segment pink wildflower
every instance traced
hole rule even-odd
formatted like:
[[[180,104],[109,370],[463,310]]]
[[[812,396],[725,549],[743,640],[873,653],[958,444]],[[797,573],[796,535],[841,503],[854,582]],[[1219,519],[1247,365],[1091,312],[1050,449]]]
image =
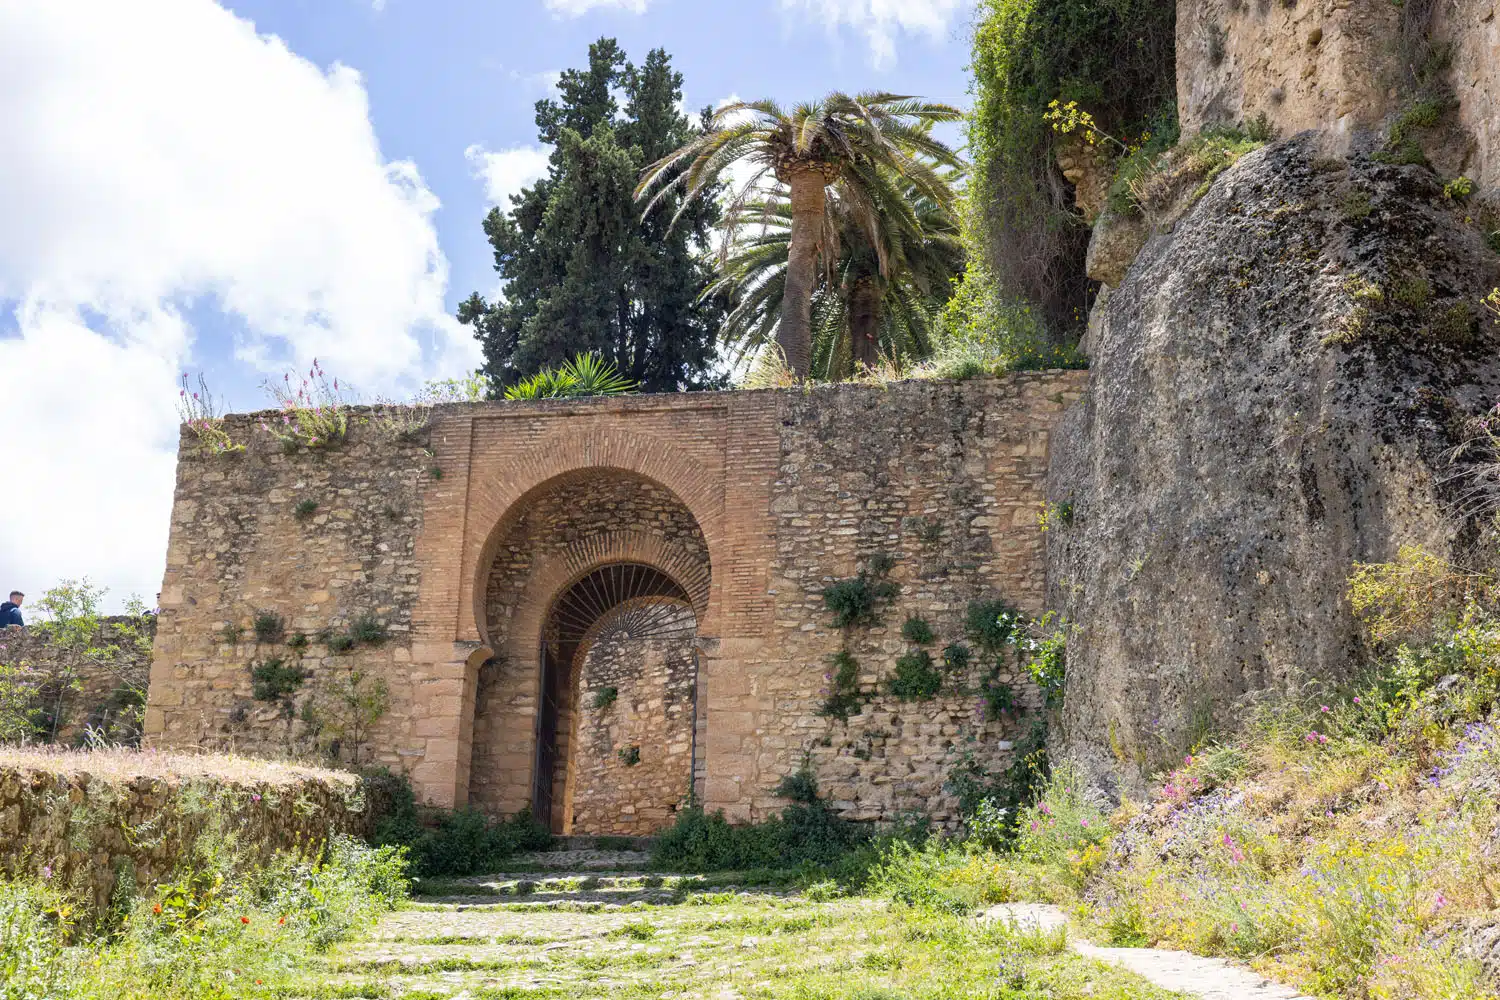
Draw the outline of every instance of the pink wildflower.
[[[1319,710],[1323,713],[1328,713],[1331,711],[1329,705],[1321,705]]]

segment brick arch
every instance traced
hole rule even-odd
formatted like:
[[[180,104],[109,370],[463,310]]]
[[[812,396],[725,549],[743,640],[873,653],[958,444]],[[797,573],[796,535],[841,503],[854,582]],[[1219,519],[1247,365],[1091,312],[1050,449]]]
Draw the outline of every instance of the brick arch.
[[[489,635],[486,622],[487,646],[519,663],[534,658],[546,617],[556,600],[577,582],[595,570],[610,564],[632,562],[651,566],[673,578],[689,595],[700,628],[708,612],[712,587],[711,567],[662,537],[640,530],[626,529],[579,539],[528,579],[503,637]]]
[[[610,472],[625,473],[651,482],[672,494],[694,518],[708,548],[710,566],[727,566],[727,542],[723,516],[724,486],[721,477],[684,455],[666,440],[642,433],[623,434],[592,430],[581,433],[559,429],[546,434],[501,474],[472,476],[467,522],[474,527],[464,552],[458,639],[478,642],[487,632],[485,604],[487,577],[501,543],[533,499],[567,481]],[[710,634],[718,617],[721,587],[718,577],[711,574],[700,618],[700,629]]]

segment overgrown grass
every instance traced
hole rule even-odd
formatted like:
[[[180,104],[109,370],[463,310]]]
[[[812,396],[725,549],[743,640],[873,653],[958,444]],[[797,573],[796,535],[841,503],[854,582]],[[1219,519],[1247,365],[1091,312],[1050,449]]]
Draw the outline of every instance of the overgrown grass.
[[[1056,769],[1033,803],[1016,810],[1013,839],[985,834],[1001,812],[990,803],[967,842],[933,841],[921,849],[893,844],[873,871],[872,892],[929,913],[966,914],[993,903],[1022,899],[1056,901],[1078,914],[1107,942],[1121,946],[1153,945],[1237,958],[1314,995],[1352,1000],[1478,1000],[1500,996],[1493,975],[1464,950],[1466,932],[1496,925],[1500,862],[1493,845],[1500,840],[1500,605],[1493,577],[1461,571],[1417,549],[1405,549],[1396,563],[1357,567],[1349,596],[1364,623],[1371,658],[1364,680],[1337,691],[1318,686],[1259,706],[1240,731],[1210,739],[1164,776],[1151,801],[1109,808],[1067,766]]]
[[[117,919],[97,934],[74,923],[79,903],[44,877],[0,881],[0,998],[7,1000],[137,1000],[278,996],[314,957],[400,903],[407,890],[404,855],[396,849],[371,849],[346,838],[335,838],[319,858],[280,854],[270,865],[251,870],[240,865],[230,844],[200,845],[170,882],[133,897],[123,892],[116,901]]]

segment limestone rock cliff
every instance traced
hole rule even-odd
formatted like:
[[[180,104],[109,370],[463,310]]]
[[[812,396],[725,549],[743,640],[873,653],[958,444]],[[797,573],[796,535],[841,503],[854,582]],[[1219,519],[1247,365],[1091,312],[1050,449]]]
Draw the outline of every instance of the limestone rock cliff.
[[[1344,594],[1352,562],[1389,559],[1405,541],[1450,554],[1475,549],[1482,519],[1464,516],[1455,501],[1470,479],[1451,459],[1466,420],[1500,399],[1500,328],[1478,304],[1500,263],[1462,207],[1443,197],[1442,179],[1425,167],[1388,165],[1370,157],[1379,140],[1354,134],[1348,157],[1330,157],[1318,133],[1305,133],[1247,155],[1167,232],[1153,235],[1110,296],[1092,340],[1089,396],[1068,415],[1054,445],[1049,494],[1064,524],[1048,534],[1051,602],[1073,621],[1062,735],[1066,749],[1108,783],[1130,788],[1210,725],[1226,723],[1248,693],[1283,689],[1347,673],[1359,639]]]

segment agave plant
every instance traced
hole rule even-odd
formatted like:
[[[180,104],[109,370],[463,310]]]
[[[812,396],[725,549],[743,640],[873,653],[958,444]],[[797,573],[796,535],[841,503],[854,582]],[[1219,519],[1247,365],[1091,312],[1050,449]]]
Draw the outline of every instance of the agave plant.
[[[619,375],[614,366],[593,353],[579,355],[555,369],[545,369],[533,376],[505,390],[505,398],[511,400],[528,400],[618,395],[638,391],[637,383]]]

